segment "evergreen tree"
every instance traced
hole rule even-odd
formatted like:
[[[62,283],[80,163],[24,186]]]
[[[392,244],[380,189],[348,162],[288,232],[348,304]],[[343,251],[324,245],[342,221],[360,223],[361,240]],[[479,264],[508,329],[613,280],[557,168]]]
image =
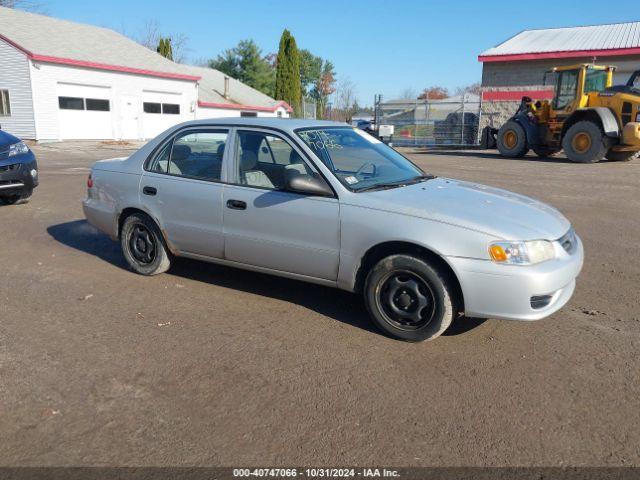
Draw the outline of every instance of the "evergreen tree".
[[[262,54],[261,50],[253,40],[242,40],[236,47],[226,50],[215,59],[209,61],[209,67],[220,71],[270,96],[274,96],[274,83],[275,75],[273,67]]]
[[[173,60],[173,53],[171,43],[171,38],[165,38],[161,37],[158,44],[157,49],[157,53],[170,60]]]
[[[285,101],[293,107],[295,116],[300,115],[301,105],[300,56],[297,48],[295,39],[286,28],[281,35],[277,60],[275,90],[275,95],[276,99]]]

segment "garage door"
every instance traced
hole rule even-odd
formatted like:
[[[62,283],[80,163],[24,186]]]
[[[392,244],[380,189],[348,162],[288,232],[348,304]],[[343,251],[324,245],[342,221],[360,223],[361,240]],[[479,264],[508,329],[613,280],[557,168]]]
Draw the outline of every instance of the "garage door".
[[[80,84],[59,83],[57,87],[59,115],[59,134],[61,139],[113,139],[112,101],[111,88],[107,86],[84,85]]]
[[[144,136],[146,139],[153,138],[168,128],[182,121],[183,115],[182,95],[178,93],[149,91],[143,91],[143,126]]]

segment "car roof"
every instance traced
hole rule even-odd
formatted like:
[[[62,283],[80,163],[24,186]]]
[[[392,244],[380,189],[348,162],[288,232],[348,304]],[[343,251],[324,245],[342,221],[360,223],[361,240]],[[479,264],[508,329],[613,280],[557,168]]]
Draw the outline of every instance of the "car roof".
[[[268,127],[291,132],[300,128],[329,127],[339,127],[352,126],[346,123],[332,121],[268,117],[230,117],[226,118],[215,118],[196,120],[185,122],[180,126],[219,125],[257,127]]]

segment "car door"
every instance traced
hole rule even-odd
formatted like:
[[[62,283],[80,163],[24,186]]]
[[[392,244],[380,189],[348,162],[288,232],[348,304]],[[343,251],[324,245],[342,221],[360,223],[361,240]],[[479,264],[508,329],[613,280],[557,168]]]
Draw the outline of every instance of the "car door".
[[[230,183],[224,189],[224,217],[225,259],[240,263],[333,281],[337,278],[340,242],[339,201],[335,198],[307,195],[286,191],[284,181],[287,170],[293,170],[303,175],[320,175],[317,171],[285,137],[265,130],[253,129],[238,129],[234,135],[234,152]]]
[[[140,185],[140,196],[142,204],[157,218],[172,248],[187,253],[218,258],[222,258],[224,254],[223,215],[223,188],[224,172],[223,163],[228,135],[228,129],[212,128],[192,128],[181,131],[170,138],[161,146],[143,174]]]

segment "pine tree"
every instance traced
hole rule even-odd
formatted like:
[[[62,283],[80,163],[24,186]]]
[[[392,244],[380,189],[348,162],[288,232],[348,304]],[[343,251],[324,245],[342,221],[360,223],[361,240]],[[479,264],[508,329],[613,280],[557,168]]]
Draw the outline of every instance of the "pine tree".
[[[163,38],[161,37],[157,48],[157,52],[164,57],[170,60],[173,60],[173,53],[171,43],[171,38]]]
[[[283,100],[293,107],[295,116],[299,116],[301,107],[301,90],[300,67],[300,58],[295,39],[286,28],[281,36],[277,58],[275,94],[276,99]]]
[[[215,59],[209,60],[208,65],[209,67],[220,71],[270,96],[274,97],[274,89],[275,71],[268,61],[262,54],[261,50],[253,40],[244,40],[239,42],[237,46],[231,49],[226,50]]]

